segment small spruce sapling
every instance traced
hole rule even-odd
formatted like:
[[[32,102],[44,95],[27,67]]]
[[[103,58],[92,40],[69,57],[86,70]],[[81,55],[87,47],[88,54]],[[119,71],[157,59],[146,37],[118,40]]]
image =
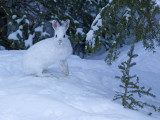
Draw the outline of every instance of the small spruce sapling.
[[[128,60],[121,63],[122,64],[118,66],[122,73],[122,76],[116,76],[117,79],[120,79],[122,84],[119,86],[124,89],[124,92],[117,92],[113,100],[121,99],[122,101],[122,105],[126,108],[128,108],[134,110],[138,110],[137,107],[142,108],[145,106],[147,106],[153,108],[156,112],[156,107],[153,105],[148,104],[148,103],[137,100],[134,95],[137,94],[141,99],[142,95],[145,95],[150,96],[154,98],[157,97],[154,94],[150,93],[151,89],[152,88],[150,88],[146,90],[145,87],[140,87],[139,84],[139,77],[136,76],[138,75],[130,75],[130,71],[131,67],[135,66],[136,64],[135,62],[131,62],[133,61],[131,60],[139,55],[133,53],[134,49],[134,45],[133,45],[128,53],[129,60],[128,58]]]

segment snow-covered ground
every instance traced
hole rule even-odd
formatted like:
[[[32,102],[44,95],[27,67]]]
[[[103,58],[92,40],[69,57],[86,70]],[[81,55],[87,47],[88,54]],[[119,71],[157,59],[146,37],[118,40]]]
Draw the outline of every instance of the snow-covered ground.
[[[148,116],[147,114],[151,109],[145,108],[139,112],[126,109],[121,106],[120,101],[112,101],[115,91],[119,91],[122,89],[119,88],[120,80],[114,79],[115,75],[121,75],[118,65],[127,58],[127,53],[131,47],[125,46],[122,50],[121,54],[118,60],[111,66],[107,66],[103,60],[90,60],[82,59],[77,56],[72,55],[68,61],[69,64],[70,74],[68,77],[62,75],[57,65],[50,66],[46,71],[51,72],[60,78],[50,77],[39,77],[27,76],[23,74],[21,66],[22,56],[25,51],[0,51],[0,120],[160,120],[160,113],[154,111],[152,116]],[[157,106],[160,106],[160,63],[160,48],[156,48],[156,53],[148,52],[144,50],[140,43],[135,47],[135,53],[138,53],[140,55],[133,61],[138,62],[136,66],[132,68],[132,74],[136,73],[140,78],[140,83],[147,88],[152,87],[152,92],[157,96],[155,99],[148,97],[144,97],[146,101]],[[102,56],[99,57],[103,58]]]

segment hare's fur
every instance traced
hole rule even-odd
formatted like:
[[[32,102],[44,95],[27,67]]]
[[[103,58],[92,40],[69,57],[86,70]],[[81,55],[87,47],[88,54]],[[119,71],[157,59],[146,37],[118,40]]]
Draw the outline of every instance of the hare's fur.
[[[66,32],[69,26],[69,20],[65,21],[63,25],[61,27],[60,25],[55,19],[53,22],[53,27],[55,31],[55,35],[53,38],[49,38],[41,41],[35,44],[26,51],[23,58],[23,70],[25,74],[29,74],[42,75],[43,70],[49,66],[55,63],[59,63],[61,71],[66,75],[68,75],[69,74],[67,61],[66,61],[68,57],[72,54],[72,49],[71,44],[69,40],[66,36]]]

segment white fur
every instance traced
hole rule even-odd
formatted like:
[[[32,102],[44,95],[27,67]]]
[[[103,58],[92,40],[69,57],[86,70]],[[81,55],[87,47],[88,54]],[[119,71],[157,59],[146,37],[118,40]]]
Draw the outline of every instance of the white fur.
[[[39,76],[42,75],[43,70],[49,66],[55,63],[59,63],[61,71],[66,75],[68,75],[69,74],[67,61],[66,61],[68,57],[72,54],[72,49],[71,44],[68,38],[66,38],[66,32],[69,26],[69,20],[65,21],[63,25],[61,27],[60,25],[55,19],[53,22],[53,27],[55,31],[55,35],[53,38],[49,38],[41,41],[35,44],[26,51],[23,58],[23,70],[25,74],[34,74]],[[64,37],[65,34],[65,39]]]

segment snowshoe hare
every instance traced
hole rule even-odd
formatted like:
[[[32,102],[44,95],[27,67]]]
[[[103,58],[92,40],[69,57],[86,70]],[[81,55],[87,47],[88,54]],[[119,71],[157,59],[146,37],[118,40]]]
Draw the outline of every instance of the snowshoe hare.
[[[54,19],[52,24],[55,31],[55,34],[53,38],[48,38],[37,43],[30,47],[25,53],[23,57],[23,70],[25,74],[31,74],[39,76],[43,76],[42,71],[43,73],[43,70],[54,63],[59,63],[61,71],[66,75],[68,75],[69,74],[67,61],[66,61],[68,57],[72,54],[72,49],[71,44],[69,40],[66,36],[66,32],[69,26],[70,20],[67,20],[61,25],[55,20]]]

